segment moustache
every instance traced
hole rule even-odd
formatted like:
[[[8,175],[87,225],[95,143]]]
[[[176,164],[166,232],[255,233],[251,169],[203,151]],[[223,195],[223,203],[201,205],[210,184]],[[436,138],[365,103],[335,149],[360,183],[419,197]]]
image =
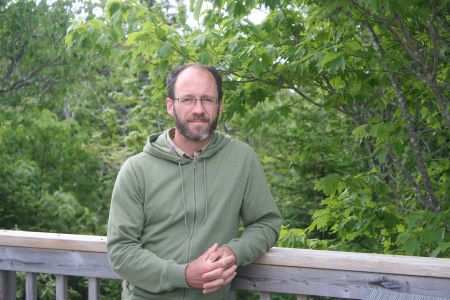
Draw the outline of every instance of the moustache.
[[[209,122],[209,119],[208,118],[196,117],[197,118],[193,118],[186,120],[189,122],[201,121],[202,122]]]

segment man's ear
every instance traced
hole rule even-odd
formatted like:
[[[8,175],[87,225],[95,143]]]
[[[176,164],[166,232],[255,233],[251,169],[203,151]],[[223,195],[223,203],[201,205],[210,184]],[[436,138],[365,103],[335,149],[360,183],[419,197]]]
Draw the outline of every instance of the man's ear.
[[[166,109],[168,114],[173,117],[174,115],[173,109],[174,101],[171,99],[167,97],[166,100]]]

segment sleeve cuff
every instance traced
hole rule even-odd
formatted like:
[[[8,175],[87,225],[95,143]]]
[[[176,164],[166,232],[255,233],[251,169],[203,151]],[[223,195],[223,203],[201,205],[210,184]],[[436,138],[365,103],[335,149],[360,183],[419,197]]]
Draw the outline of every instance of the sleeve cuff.
[[[226,244],[225,244],[234,254],[236,258],[237,267],[242,265],[242,263],[241,246],[239,242],[235,240],[233,240]]]
[[[174,262],[173,262],[169,264],[168,268],[168,272],[169,282],[171,282],[172,286],[176,288],[187,288],[189,287],[186,281],[185,276],[185,270],[187,266],[187,264],[178,264]]]

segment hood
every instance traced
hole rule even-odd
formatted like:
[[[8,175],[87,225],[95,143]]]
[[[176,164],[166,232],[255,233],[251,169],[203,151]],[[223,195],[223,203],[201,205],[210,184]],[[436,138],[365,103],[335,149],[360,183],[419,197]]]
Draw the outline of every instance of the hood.
[[[192,162],[190,159],[183,157],[178,156],[176,152],[173,150],[166,137],[167,134],[170,129],[163,132],[153,135],[149,136],[149,137],[143,151],[148,154],[162,159],[176,163],[186,164]],[[215,132],[212,140],[205,151],[201,154],[199,158],[206,158],[212,156],[226,146],[230,142],[231,138],[227,135],[220,132]]]

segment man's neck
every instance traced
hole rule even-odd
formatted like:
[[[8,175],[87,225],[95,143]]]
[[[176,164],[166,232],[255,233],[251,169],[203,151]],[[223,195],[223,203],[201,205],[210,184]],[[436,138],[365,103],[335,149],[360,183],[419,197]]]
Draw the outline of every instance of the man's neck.
[[[190,156],[193,156],[195,152],[199,151],[201,149],[211,141],[213,135],[211,134],[206,140],[200,141],[193,141],[186,138],[182,135],[175,129],[175,136],[173,137],[173,141],[176,146],[184,152]]]

